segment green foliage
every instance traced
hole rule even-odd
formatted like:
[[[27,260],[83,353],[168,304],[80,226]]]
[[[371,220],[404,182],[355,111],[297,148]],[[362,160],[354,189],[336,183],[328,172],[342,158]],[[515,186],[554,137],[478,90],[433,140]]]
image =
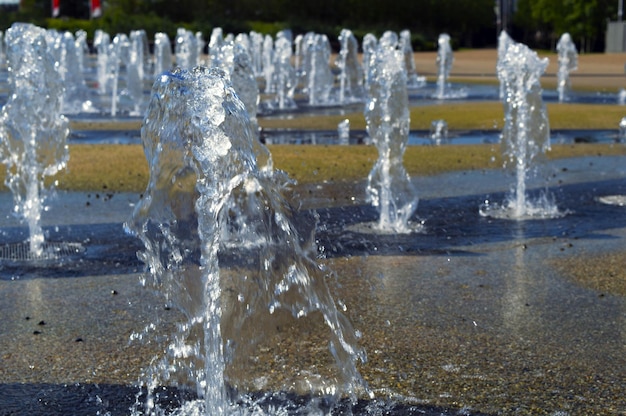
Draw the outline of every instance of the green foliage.
[[[46,25],[48,29],[53,29],[62,32],[68,31],[74,33],[75,33],[79,30],[82,30],[86,32],[89,38],[93,38],[94,32],[98,28],[98,24],[95,20],[73,19],[63,19],[47,18],[46,21]]]
[[[584,52],[597,51],[603,50],[606,21],[610,19],[615,19],[617,3],[613,0],[518,0],[518,10],[514,21],[518,31],[522,33],[525,41],[535,42],[535,46],[553,49],[556,41],[564,33],[569,33],[577,44],[579,50]]]
[[[264,35],[268,35],[275,36],[280,30],[291,29],[285,22],[274,22],[254,21],[250,21],[246,23],[251,31],[254,31]]]
[[[91,35],[96,28],[104,30],[113,35],[143,28],[151,38],[156,32],[164,32],[173,37],[178,27],[183,27],[209,35],[213,28],[219,26],[227,33],[238,33],[253,30],[266,34],[274,34],[283,29],[290,28],[296,34],[312,31],[325,34],[334,41],[342,28],[350,28],[360,40],[367,32],[379,36],[386,30],[400,31],[406,29],[411,31],[414,50],[435,50],[438,34],[445,32],[450,34],[456,48],[495,46],[497,40],[494,5],[494,0],[419,0],[383,2],[376,0],[300,0],[296,3],[285,0],[107,0],[104,4],[104,17],[83,23],[75,18],[82,16],[88,3],[84,0],[63,0],[62,19],[44,20],[50,16],[50,0],[23,0],[20,12],[0,11],[0,30],[6,29],[15,21],[28,21],[38,25],[73,31],[81,27]],[[517,11],[513,17],[512,37],[536,49],[541,48],[553,50],[557,39],[563,32],[570,32],[580,51],[598,51],[603,49],[606,19],[615,19],[617,6],[615,0],[515,0]]]

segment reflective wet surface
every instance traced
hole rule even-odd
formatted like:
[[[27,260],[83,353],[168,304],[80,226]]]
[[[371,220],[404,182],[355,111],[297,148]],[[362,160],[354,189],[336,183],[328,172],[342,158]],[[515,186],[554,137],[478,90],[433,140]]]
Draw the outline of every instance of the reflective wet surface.
[[[364,203],[364,183],[308,185],[296,189],[305,227],[309,209],[320,215],[316,233],[325,261],[337,272],[330,283],[334,296],[347,307],[345,313],[362,335],[361,342],[369,357],[360,370],[379,400],[375,406],[365,399],[360,405],[361,414],[379,414],[382,407],[389,414],[456,414],[458,410],[471,414],[619,414],[626,411],[626,298],[623,254],[626,235],[625,207],[600,203],[599,196],[626,194],[624,157],[595,157],[554,161],[547,166],[550,190],[558,207],[570,212],[563,218],[551,220],[511,221],[479,217],[478,207],[486,199],[501,201],[512,180],[499,170],[463,172],[414,179],[421,198],[414,220],[423,222],[423,232],[404,235],[378,235],[345,230],[353,223],[373,221],[377,214]],[[80,193],[60,193],[43,217],[47,239],[80,243],[85,252],[54,265],[34,262],[19,265],[0,261],[1,354],[0,415],[15,410],[33,414],[123,414],[134,403],[139,375],[157,351],[155,345],[130,340],[131,335],[156,322],[156,335],[167,336],[180,317],[157,296],[139,284],[141,267],[134,254],[140,244],[124,233],[123,226],[139,196],[134,194],[96,195]],[[22,240],[27,230],[5,214],[0,219],[0,245]],[[298,339],[282,345],[298,356],[307,356],[306,340]],[[10,212],[11,194],[0,192],[0,211]],[[172,389],[162,397],[175,408],[180,391]],[[595,282],[610,272],[611,285],[600,286]],[[537,178],[530,186],[537,193],[545,181]],[[272,361],[260,351],[257,359]],[[280,373],[267,372],[268,377],[281,377]]]

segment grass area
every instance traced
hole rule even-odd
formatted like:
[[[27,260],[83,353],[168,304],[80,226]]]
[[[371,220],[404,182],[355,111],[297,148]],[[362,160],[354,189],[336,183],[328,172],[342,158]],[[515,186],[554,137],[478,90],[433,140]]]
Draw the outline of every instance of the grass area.
[[[448,103],[440,105],[419,106],[411,108],[411,129],[429,129],[432,120],[445,119],[450,130],[482,129],[502,129],[504,113],[502,104],[498,102],[475,102],[470,104],[466,103]],[[620,121],[626,114],[626,108],[615,105],[548,103],[547,108],[551,129],[617,129]],[[309,115],[295,116],[289,119],[259,119],[262,128],[273,128],[315,130],[333,130],[337,128],[338,123],[349,118],[351,129],[362,130],[367,126],[362,112],[356,112],[345,115],[327,116],[315,116]]]
[[[68,168],[52,179],[58,180],[58,189],[67,190],[115,192],[119,191],[138,192],[144,191],[149,177],[148,167],[141,145],[71,145],[70,150],[70,159]],[[276,168],[283,170],[300,183],[316,183],[326,181],[352,181],[366,178],[377,157],[377,150],[372,146],[273,145],[269,147],[273,156]],[[407,148],[404,159],[405,168],[411,176],[433,175],[447,171],[499,168],[503,165],[498,145],[448,145],[439,147],[429,146],[411,146]],[[551,159],[594,155],[626,155],[626,146],[602,144],[577,144],[573,145],[555,145],[548,155]],[[0,180],[4,180],[4,168],[0,172]]]
[[[411,108],[411,129],[429,129],[432,120],[445,119],[450,130],[483,129],[501,129],[504,115],[502,102],[489,102],[457,103],[451,102]],[[617,129],[620,121],[626,114],[626,107],[613,105],[554,103],[549,103],[546,105],[551,129]],[[330,130],[335,130],[340,122],[346,119],[350,120],[351,128],[357,130],[364,130],[367,125],[362,111],[342,115],[325,115],[321,116],[309,115],[295,115],[289,118],[259,118],[259,123],[262,128],[271,129]],[[117,123],[113,126],[109,123],[87,122],[75,121],[71,123],[72,130],[95,130],[100,129],[139,130],[141,123],[137,121]]]
[[[125,191],[140,192],[144,190],[149,176],[148,167],[141,145],[70,145],[70,159],[68,168],[49,181],[58,180],[58,189],[85,191]],[[300,183],[312,183],[326,181],[350,181],[366,178],[377,157],[377,150],[372,146],[272,145],[270,149],[273,156],[276,168],[283,170]],[[438,174],[445,171],[498,168],[503,166],[498,145],[448,145],[442,147],[420,146],[409,146],[405,154],[404,163],[409,174],[413,176]],[[476,103],[448,103],[441,105],[420,106],[411,108],[411,129],[429,129],[432,120],[445,119],[452,130],[481,129],[502,129],[503,105],[498,102],[480,102]],[[552,129],[616,129],[626,110],[621,106],[611,105],[561,104],[551,103],[547,107]],[[268,128],[335,130],[338,123],[347,118],[351,120],[351,129],[365,129],[365,121],[362,111],[348,115],[338,116],[319,116],[303,115],[288,119],[260,119],[261,127]],[[626,146],[591,144],[555,145],[547,157],[562,158],[589,155],[626,155]],[[112,128],[107,124],[72,122],[72,128],[76,130],[87,129]],[[139,129],[141,123],[134,121],[116,127],[126,129]],[[4,169],[0,169],[0,181],[4,181]]]

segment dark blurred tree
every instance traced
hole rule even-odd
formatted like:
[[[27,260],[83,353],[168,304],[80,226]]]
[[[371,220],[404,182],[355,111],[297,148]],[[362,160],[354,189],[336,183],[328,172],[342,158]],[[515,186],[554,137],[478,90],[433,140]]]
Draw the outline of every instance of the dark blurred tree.
[[[604,38],[607,20],[615,18],[618,6],[614,0],[518,0],[518,10],[515,17],[516,30],[527,40],[534,41],[544,47],[554,49],[556,42],[563,33],[569,33],[577,44],[579,51],[586,52],[603,50]]]

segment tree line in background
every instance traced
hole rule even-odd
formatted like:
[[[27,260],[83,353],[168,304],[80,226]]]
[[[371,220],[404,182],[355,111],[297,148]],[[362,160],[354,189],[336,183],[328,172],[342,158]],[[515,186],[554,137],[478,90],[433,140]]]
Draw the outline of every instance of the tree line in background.
[[[156,32],[166,32],[172,40],[179,26],[194,31],[201,31],[207,39],[214,27],[221,27],[225,33],[239,33],[253,30],[265,34],[274,34],[283,29],[290,29],[296,34],[310,31],[327,34],[330,40],[335,40],[343,27],[351,29],[360,40],[367,32],[379,36],[386,30],[411,30],[414,50],[435,50],[439,33],[449,33],[455,48],[495,47],[497,42],[496,1],[492,0],[300,0],[296,2],[285,0],[109,0],[105,2],[102,18],[89,19],[89,0],[61,0],[61,18],[50,18],[51,0],[22,0],[20,10],[5,10],[0,12],[0,30],[5,30],[15,21],[31,22],[43,27],[69,31],[86,30],[91,40],[96,29],[101,29],[112,35],[143,28],[151,40]],[[570,32],[580,51],[599,52],[604,50],[606,24],[608,20],[616,20],[618,3],[614,0],[508,0],[515,5],[507,30],[514,39],[537,49],[553,49],[561,33]]]

